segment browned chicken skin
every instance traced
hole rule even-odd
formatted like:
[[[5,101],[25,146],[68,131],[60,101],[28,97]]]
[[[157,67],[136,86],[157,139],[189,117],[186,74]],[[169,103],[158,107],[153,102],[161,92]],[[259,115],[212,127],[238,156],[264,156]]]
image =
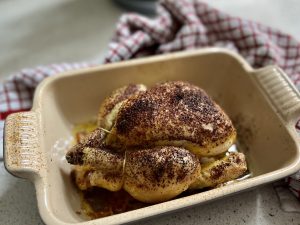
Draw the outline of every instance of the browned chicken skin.
[[[206,156],[219,154],[226,151],[234,143],[236,136],[236,132],[231,121],[221,108],[199,87],[183,82],[177,81],[175,82],[168,82],[156,85],[148,90],[133,96],[123,103],[116,116],[116,120],[109,133],[106,139],[106,144],[116,148],[129,148],[158,145],[158,146],[169,145],[183,147],[191,151],[200,156]]]
[[[205,187],[213,187],[219,184],[240,177],[247,169],[245,158],[242,153],[230,153],[226,156],[209,163],[201,164],[199,160],[203,157],[218,156],[227,151],[236,139],[236,132],[230,119],[220,107],[200,88],[185,82],[175,81],[158,84],[147,90],[144,85],[130,85],[118,89],[104,101],[99,110],[98,128],[82,141],[76,145],[67,153],[66,158],[69,163],[75,165],[75,180],[79,188],[83,190],[95,186],[105,188],[111,191],[117,191],[123,188],[137,200],[151,203],[164,201],[172,198],[188,189],[199,189]]]

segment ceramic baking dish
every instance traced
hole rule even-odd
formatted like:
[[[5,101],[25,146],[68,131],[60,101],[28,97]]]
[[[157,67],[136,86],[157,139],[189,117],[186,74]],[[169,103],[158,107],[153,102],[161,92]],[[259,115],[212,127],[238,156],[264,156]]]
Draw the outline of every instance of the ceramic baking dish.
[[[63,74],[46,79],[37,89],[32,110],[28,112],[12,114],[7,119],[5,125],[5,165],[8,171],[17,176],[29,179],[35,184],[39,210],[43,221],[47,224],[116,224],[129,222],[206,202],[248,189],[269,182],[282,178],[295,172],[300,169],[299,139],[294,127],[296,121],[300,114],[300,98],[299,94],[282,70],[275,66],[269,66],[255,71],[238,55],[223,49],[209,48],[205,49],[152,57],[96,67]],[[66,144],[70,138],[73,125],[93,118],[97,113],[100,102],[115,88],[131,83],[143,83],[148,85],[167,80],[183,80],[188,81],[205,89],[225,110],[233,121],[238,131],[238,144],[240,148],[246,155],[252,174],[251,178],[225,186],[204,192],[154,205],[136,210],[96,220],[88,221],[76,213],[80,206],[79,197],[69,178],[70,167],[64,159]]]

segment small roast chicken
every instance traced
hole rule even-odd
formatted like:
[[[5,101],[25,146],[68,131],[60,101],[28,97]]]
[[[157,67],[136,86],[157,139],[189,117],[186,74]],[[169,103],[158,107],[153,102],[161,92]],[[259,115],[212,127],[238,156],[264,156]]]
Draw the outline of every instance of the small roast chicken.
[[[212,187],[237,178],[244,174],[247,169],[244,153],[228,152],[229,147],[236,141],[236,131],[231,121],[224,111],[200,88],[189,83],[180,81],[173,81],[158,84],[148,89],[142,84],[132,84],[118,89],[108,97],[104,101],[100,107],[98,118],[98,128],[69,150],[66,156],[67,161],[75,166],[75,180],[77,185],[82,191],[92,187],[100,187],[112,191],[125,190],[137,200],[148,203],[155,203],[165,201],[175,197],[187,189],[201,189],[207,187]]]

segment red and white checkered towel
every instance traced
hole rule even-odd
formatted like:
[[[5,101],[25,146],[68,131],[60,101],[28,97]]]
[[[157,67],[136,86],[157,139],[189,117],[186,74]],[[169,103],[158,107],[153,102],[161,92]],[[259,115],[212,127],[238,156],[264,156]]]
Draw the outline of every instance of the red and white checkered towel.
[[[273,28],[268,27],[258,23],[231,16],[217,10],[198,0],[162,0],[157,7],[157,17],[151,19],[132,13],[127,13],[121,17],[117,26],[115,37],[109,45],[109,50],[103,63],[110,63],[145,56],[192,49],[210,46],[216,46],[230,49],[239,53],[255,68],[262,67],[271,64],[277,64],[288,74],[294,84],[300,89],[300,45],[298,41],[289,35]],[[48,66],[41,66],[31,69],[25,69],[13,75],[0,85],[0,121],[0,131],[4,120],[8,114],[20,111],[29,110],[31,106],[33,93],[37,85],[46,77],[58,74],[62,72],[95,65],[94,63],[55,64]],[[288,178],[290,188],[299,199],[300,197],[300,177],[295,176]]]

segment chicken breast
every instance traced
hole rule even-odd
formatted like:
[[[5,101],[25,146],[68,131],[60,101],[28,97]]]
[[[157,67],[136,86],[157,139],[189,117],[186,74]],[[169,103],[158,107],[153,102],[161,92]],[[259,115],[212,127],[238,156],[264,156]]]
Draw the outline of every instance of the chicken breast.
[[[144,92],[138,94],[127,99],[120,107],[111,130],[104,142],[109,146],[116,149],[126,148],[137,148],[141,146],[163,146],[168,145],[182,147],[191,151],[199,156],[207,156],[216,155],[226,151],[234,142],[236,138],[236,132],[230,119],[220,107],[200,88],[185,82],[177,81],[173,82],[168,82],[156,85]]]

